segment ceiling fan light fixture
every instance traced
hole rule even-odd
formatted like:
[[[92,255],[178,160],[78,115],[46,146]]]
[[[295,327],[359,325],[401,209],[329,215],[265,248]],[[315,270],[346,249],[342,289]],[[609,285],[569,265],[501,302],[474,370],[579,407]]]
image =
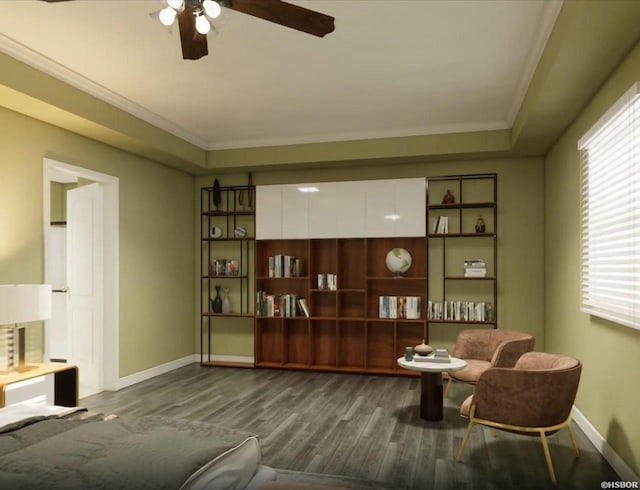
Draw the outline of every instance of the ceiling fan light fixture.
[[[171,6],[167,6],[159,12],[158,17],[161,23],[166,26],[171,26],[175,20],[177,12]]]
[[[167,4],[176,11],[178,11],[182,9],[184,4],[183,0],[167,0]]]
[[[203,0],[202,4],[207,16],[214,19],[220,16],[221,12],[221,7],[217,1],[211,0]]]
[[[195,27],[198,33],[205,35],[210,31],[211,27],[209,22],[202,12],[196,14],[195,21]]]

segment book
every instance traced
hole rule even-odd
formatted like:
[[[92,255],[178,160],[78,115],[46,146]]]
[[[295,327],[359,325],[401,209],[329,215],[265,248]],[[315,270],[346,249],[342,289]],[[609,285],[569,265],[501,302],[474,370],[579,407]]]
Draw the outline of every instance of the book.
[[[442,363],[446,363],[450,362],[450,359],[447,355],[447,357],[436,357],[435,355],[431,354],[430,355],[424,356],[418,355],[414,355],[414,356],[413,360],[417,362],[421,362]]]
[[[441,358],[449,358],[449,354],[447,349],[438,348],[434,350],[433,355],[434,357]]]
[[[395,296],[389,296],[388,299],[388,318],[390,318],[394,319],[398,318],[398,304],[397,297]]]
[[[300,309],[305,317],[309,317],[309,309],[305,298],[298,298],[297,302]]]
[[[471,267],[476,266],[485,267],[485,261],[482,259],[464,259],[464,263],[465,267]]]
[[[464,277],[486,277],[486,269],[465,269],[464,273]]]
[[[439,234],[444,234],[448,233],[448,217],[444,216],[440,216],[438,219],[438,225],[436,233]]]

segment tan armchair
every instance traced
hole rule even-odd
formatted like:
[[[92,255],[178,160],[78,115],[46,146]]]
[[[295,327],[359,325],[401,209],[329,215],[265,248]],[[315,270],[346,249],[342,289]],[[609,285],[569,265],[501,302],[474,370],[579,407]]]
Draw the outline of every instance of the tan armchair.
[[[577,392],[582,366],[579,360],[571,357],[539,352],[530,352],[522,355],[514,368],[490,368],[481,375],[473,394],[464,401],[460,410],[461,415],[470,419],[464,438],[456,456],[456,461],[461,461],[463,451],[468,441],[473,426],[479,424],[506,431],[533,436],[540,436],[551,481],[557,483],[546,437],[565,427],[567,427],[575,455],[580,456],[570,424],[571,420],[571,411]]]
[[[468,329],[461,331],[458,335],[453,349],[452,356],[466,361],[467,365],[464,369],[449,373],[449,381],[445,390],[444,397],[448,392],[452,381],[457,381],[475,385],[483,372],[492,367],[513,367],[523,353],[533,351],[535,344],[535,338],[530,334],[508,330],[492,329]]]

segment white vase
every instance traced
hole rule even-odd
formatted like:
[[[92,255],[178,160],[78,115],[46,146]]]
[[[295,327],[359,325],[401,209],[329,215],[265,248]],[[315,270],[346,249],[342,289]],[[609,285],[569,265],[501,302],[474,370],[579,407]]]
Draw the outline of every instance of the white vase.
[[[222,312],[225,313],[230,313],[231,311],[231,303],[229,297],[229,290],[228,288],[224,288],[224,298],[222,302]]]

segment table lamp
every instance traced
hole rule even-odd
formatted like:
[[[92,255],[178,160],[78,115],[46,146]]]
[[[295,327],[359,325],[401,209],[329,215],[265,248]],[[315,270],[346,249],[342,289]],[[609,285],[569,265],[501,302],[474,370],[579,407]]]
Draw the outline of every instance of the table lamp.
[[[19,285],[0,285],[0,326],[12,325],[5,332],[7,339],[7,370],[12,371],[24,371],[30,369],[25,364],[26,341],[25,328],[19,324],[44,320],[51,318],[52,304],[52,290],[51,285],[33,284],[21,284]],[[17,354],[18,362],[16,367],[16,355],[15,334],[17,330],[18,336]]]
[[[0,285],[0,359],[2,360],[0,366],[0,373],[4,373],[13,370],[15,361],[14,355],[15,353],[15,315],[16,291],[14,285]]]

